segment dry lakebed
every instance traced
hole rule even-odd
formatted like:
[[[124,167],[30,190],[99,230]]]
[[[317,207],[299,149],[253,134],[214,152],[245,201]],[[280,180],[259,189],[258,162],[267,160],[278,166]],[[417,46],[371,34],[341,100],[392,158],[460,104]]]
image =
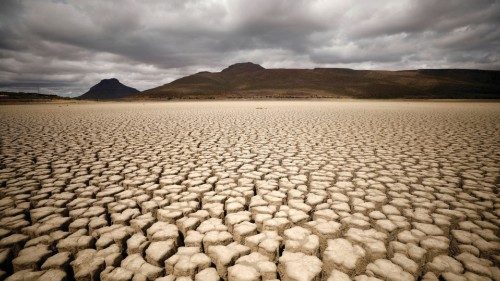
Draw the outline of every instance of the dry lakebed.
[[[0,105],[0,280],[147,280],[246,281],[269,280],[305,281],[440,280],[500,280],[500,197],[500,103],[494,102],[325,100],[321,101],[232,101],[96,103]]]

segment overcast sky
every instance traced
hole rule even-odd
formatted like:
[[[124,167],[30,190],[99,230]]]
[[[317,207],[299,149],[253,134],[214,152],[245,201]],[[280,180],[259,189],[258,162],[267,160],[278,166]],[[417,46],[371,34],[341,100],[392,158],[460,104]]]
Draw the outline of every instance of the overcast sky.
[[[476,68],[483,69],[500,69],[500,1],[488,0],[467,0],[459,1],[437,0],[352,1],[340,0],[301,1],[269,0],[186,1],[96,0],[0,0],[0,89],[34,91],[40,86],[42,93],[54,93],[67,96],[80,95],[101,79],[115,77],[125,84],[143,90],[164,84],[182,76],[204,70],[219,71],[230,64],[247,61],[258,63],[267,68],[280,68],[347,67],[357,69]]]

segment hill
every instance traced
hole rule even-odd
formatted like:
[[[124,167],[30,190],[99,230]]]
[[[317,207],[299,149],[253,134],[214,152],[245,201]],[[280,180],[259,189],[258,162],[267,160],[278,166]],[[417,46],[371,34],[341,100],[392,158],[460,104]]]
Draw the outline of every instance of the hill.
[[[70,100],[70,98],[47,94],[42,94],[27,92],[16,92],[4,91],[0,91],[0,103],[4,104],[5,103],[13,103],[36,102],[47,102],[61,100]]]
[[[85,93],[76,99],[90,99],[97,100],[101,99],[105,100],[112,99],[120,99],[139,92],[137,89],[129,87],[119,82],[119,80],[115,78],[107,79],[102,80],[97,84],[93,86]]]
[[[266,69],[257,64],[247,62],[235,64],[228,67],[220,72],[201,72],[178,79],[170,83],[129,96],[129,99],[208,99],[231,98],[379,98],[410,98],[485,99],[500,98],[500,71],[457,69],[429,69],[394,71],[364,70],[358,70],[338,68],[292,69]]]

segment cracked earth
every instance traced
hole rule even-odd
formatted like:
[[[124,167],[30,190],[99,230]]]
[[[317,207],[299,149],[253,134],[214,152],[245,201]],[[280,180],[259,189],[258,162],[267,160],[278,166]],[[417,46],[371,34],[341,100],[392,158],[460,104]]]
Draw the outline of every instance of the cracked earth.
[[[273,101],[237,102],[110,103],[20,105],[0,106],[0,280],[155,280],[159,281],[188,280],[204,281],[219,280],[249,281],[258,280],[358,280],[500,280],[500,249],[499,232],[500,107],[498,103],[349,101]]]

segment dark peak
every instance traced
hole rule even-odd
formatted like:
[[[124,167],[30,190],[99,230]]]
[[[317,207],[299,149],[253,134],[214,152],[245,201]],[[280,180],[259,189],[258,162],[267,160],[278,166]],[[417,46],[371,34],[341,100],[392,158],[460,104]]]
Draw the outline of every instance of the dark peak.
[[[118,79],[114,78],[110,78],[108,79],[104,79],[100,81],[100,83],[113,84],[115,84],[120,83]]]
[[[97,84],[91,87],[88,92],[87,92],[78,98],[82,99],[118,99],[139,92],[138,90],[127,86],[119,82],[119,80],[115,78],[108,79],[103,79]]]
[[[242,63],[237,63],[230,66],[222,70],[223,74],[225,72],[245,72],[261,70],[266,69],[261,66],[257,64],[250,62],[246,62]]]

